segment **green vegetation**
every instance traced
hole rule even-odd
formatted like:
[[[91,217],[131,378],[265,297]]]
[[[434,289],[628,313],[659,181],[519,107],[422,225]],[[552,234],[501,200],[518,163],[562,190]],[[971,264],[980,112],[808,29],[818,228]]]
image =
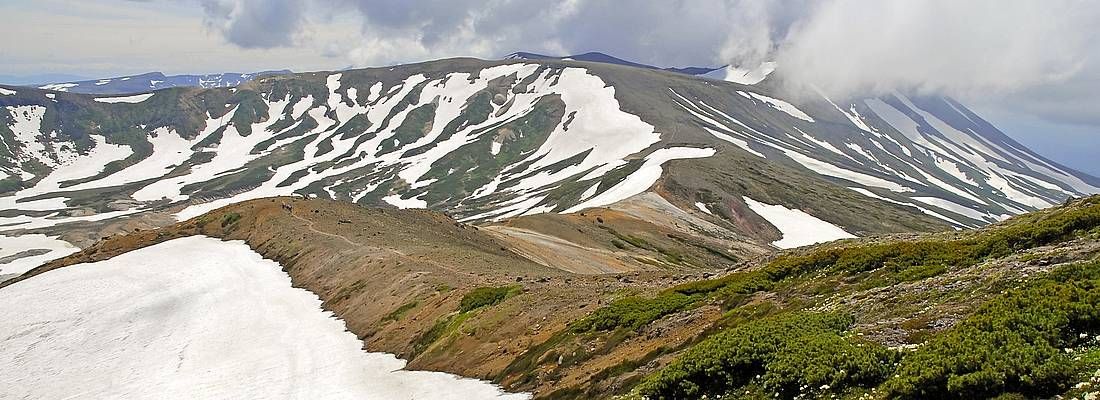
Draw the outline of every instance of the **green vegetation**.
[[[848,331],[854,319],[844,314],[823,314],[795,311],[749,321],[711,336],[684,352],[679,359],[638,385],[635,392],[650,399],[692,398],[747,394],[754,396],[789,398],[820,392],[836,394],[869,393],[872,388],[880,397],[910,399],[933,398],[989,398],[1012,393],[1028,398],[1049,397],[1063,392],[1092,373],[1100,362],[1088,345],[1100,330],[1100,261],[1062,266],[1046,276],[998,295],[955,326],[936,335],[914,352],[903,354],[854,337]]]
[[[413,344],[412,355],[414,357],[431,347],[433,343],[452,334],[471,316],[473,311],[501,303],[506,299],[522,292],[522,288],[517,285],[494,287],[482,287],[476,288],[464,295],[460,302],[459,310],[457,312],[441,318],[427,331],[418,336]],[[409,308],[415,307],[415,304]]]
[[[552,377],[564,367],[555,361],[582,360],[612,349],[586,350],[585,344],[618,338],[663,317],[707,304],[721,304],[726,312],[673,363],[634,386],[634,395],[650,398],[783,398],[829,396],[887,398],[981,398],[1009,394],[1030,398],[1064,394],[1072,384],[1086,379],[1080,374],[1100,368],[1100,350],[1094,349],[1100,329],[1100,262],[1059,268],[1047,277],[1028,281],[991,282],[978,293],[962,293],[958,296],[983,296],[986,304],[962,309],[964,320],[945,330],[931,328],[931,315],[904,321],[907,340],[924,344],[915,351],[895,351],[862,339],[851,331],[853,318],[845,313],[817,313],[822,301],[842,294],[930,278],[1037,247],[1085,237],[1100,237],[1100,196],[1020,217],[977,231],[912,240],[825,247],[780,256],[756,269],[684,284],[647,296],[631,294],[596,310],[517,359],[501,376],[516,376],[523,382]],[[621,247],[652,247],[645,239],[616,233],[614,239]],[[604,381],[629,369],[630,363],[607,370]],[[935,289],[922,295],[944,296]],[[771,291],[766,297],[752,296]]]
[[[464,312],[449,315],[441,318],[427,331],[418,336],[413,344],[412,357],[419,355],[426,350],[439,339],[449,336],[454,332],[469,318],[470,314]]]
[[[445,201],[452,197],[458,198],[463,194],[468,194],[492,181],[505,167],[521,161],[541,145],[561,121],[566,106],[557,95],[548,95],[539,99],[527,115],[504,124],[483,128],[485,132],[478,131],[480,139],[466,144],[458,150],[447,154],[434,163],[423,179],[438,179],[432,191],[427,192],[423,198],[431,204],[437,201]],[[434,142],[406,152],[403,156],[410,156],[432,148],[465,126],[474,126],[487,120],[493,108],[491,102],[492,94],[483,90],[469,100],[461,115],[449,123]],[[502,141],[501,149],[495,155],[490,152],[491,143],[498,138]],[[517,171],[524,170],[524,164],[512,167]]]
[[[431,129],[437,106],[435,103],[430,103],[415,108],[408,112],[406,116],[395,130],[391,139],[382,142],[379,146],[379,154],[386,154],[394,151],[406,144],[414,142],[422,137]]]
[[[582,332],[596,330],[612,330],[618,328],[637,329],[662,316],[670,314],[684,309],[697,299],[678,293],[673,292],[663,294],[650,299],[637,296],[630,296],[613,302],[608,306],[600,309],[587,317],[576,322],[572,326],[573,331]]]
[[[570,328],[575,332],[598,331],[607,331],[622,328],[634,330],[666,315],[689,309],[699,304],[701,300],[714,296],[721,298],[728,304],[739,302],[747,295],[772,287],[773,283],[760,273],[754,272],[739,272],[722,278],[688,283],[673,287],[652,297],[630,296],[616,300],[607,306],[597,310],[588,316],[573,323]]]
[[[783,256],[768,264],[764,269],[774,280],[815,271],[839,272],[855,274],[884,269],[890,278],[880,281],[884,284],[921,279],[954,269],[975,265],[987,259],[1005,256],[1017,251],[1060,242],[1100,228],[1100,198],[1093,197],[1082,201],[1081,206],[1053,212],[1038,213],[1015,219],[1009,223],[962,239],[949,240],[897,241],[893,242],[816,250],[808,254]]]
[[[242,91],[236,91],[234,98],[228,102],[237,104],[236,110],[231,117],[231,122],[241,136],[247,136],[251,134],[251,124],[265,120],[269,118],[267,107],[263,99],[258,92],[247,90]]]
[[[640,393],[651,399],[677,399],[719,396],[753,381],[765,390],[787,398],[793,397],[803,391],[823,391],[833,387],[873,385],[887,378],[897,357],[895,353],[879,345],[844,336],[854,320],[848,315],[795,312],[762,319],[716,334],[687,351],[679,360],[646,380],[638,388]]]
[[[459,312],[464,313],[469,312],[479,308],[495,305],[503,301],[509,297],[519,293],[522,289],[518,286],[512,285],[511,286],[489,287],[482,287],[476,288],[464,295],[460,302]]]
[[[221,223],[221,227],[224,228],[234,224],[241,219],[241,214],[234,212],[224,214]]]
[[[933,338],[915,352],[905,357],[894,377],[884,387],[892,398],[985,398],[1004,393],[1018,393],[1030,398],[1051,396],[1066,390],[1084,370],[1082,360],[1062,349],[1073,349],[1100,331],[1100,261],[1059,268],[1046,277],[1032,282],[1023,288],[1012,290],[986,303],[972,315],[945,333]]]
[[[396,321],[401,319],[406,313],[414,308],[419,304],[415,300],[408,303],[402,305],[390,313],[385,316],[382,320],[383,322],[390,321]]]

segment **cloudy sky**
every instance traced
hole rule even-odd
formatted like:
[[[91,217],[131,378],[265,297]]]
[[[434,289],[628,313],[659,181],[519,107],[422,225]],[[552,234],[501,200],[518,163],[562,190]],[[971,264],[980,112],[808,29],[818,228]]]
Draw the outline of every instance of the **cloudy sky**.
[[[156,71],[172,73],[246,72],[273,69],[304,71],[386,65],[455,56],[498,58],[515,50],[560,55],[598,50],[634,61],[663,66],[714,66],[776,60],[790,81],[812,84],[832,94],[860,96],[893,91],[948,94],[960,99],[1012,136],[1042,154],[1095,175],[1100,175],[1100,40],[1100,2],[1080,0],[924,0],[776,0],[558,0],[95,0],[4,0],[0,5],[7,33],[0,38],[0,82],[34,81],[58,76],[96,78]]]

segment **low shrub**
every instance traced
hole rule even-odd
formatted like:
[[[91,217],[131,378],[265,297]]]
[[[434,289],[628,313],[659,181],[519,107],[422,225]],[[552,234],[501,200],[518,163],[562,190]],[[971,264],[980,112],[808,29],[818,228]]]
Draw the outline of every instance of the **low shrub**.
[[[861,385],[874,386],[887,378],[897,357],[896,353],[879,345],[843,336],[854,320],[850,315],[832,313],[824,314],[801,312],[791,312],[750,322],[711,336],[690,349],[668,367],[649,377],[636,388],[639,393],[648,399],[679,399],[723,396],[753,381],[767,390],[785,398],[793,397],[801,392],[823,391],[829,388]]]
[[[1061,267],[1048,277],[1030,283],[1027,287],[1008,291],[983,305],[972,315],[945,333],[934,337],[917,351],[905,357],[894,377],[884,386],[894,398],[985,398],[1004,393],[1019,393],[1031,397],[1049,397],[1067,389],[1080,369],[1073,355],[1063,350],[1078,345],[1081,333],[1090,337],[1100,331],[1100,262]]]
[[[498,287],[482,287],[476,288],[464,295],[460,302],[460,306],[459,311],[463,313],[468,312],[483,307],[495,305],[501,302],[520,291],[519,286],[502,286]]]

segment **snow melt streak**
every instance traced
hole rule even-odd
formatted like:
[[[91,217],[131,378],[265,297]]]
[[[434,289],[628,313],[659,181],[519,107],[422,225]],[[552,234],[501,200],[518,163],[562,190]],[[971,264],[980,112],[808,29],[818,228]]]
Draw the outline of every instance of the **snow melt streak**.
[[[241,242],[223,242],[209,237],[187,237],[136,250],[102,262],[77,265],[51,271],[0,290],[0,332],[7,332],[0,341],[0,374],[6,381],[0,388],[0,398],[173,398],[354,398],[371,399],[426,398],[439,399],[526,398],[519,394],[505,394],[491,384],[442,373],[401,371],[405,362],[387,354],[362,352],[362,342],[345,330],[344,323],[321,309],[321,301],[308,291],[296,289],[278,264],[264,259]]]

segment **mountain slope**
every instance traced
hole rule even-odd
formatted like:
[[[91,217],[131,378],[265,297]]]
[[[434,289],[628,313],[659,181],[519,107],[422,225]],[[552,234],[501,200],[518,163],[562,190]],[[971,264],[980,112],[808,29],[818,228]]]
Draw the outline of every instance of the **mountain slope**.
[[[691,75],[702,75],[721,70],[724,68],[688,67],[680,67],[662,68],[630,61],[599,52],[590,52],[567,56],[550,56],[541,54],[526,52],[516,52],[503,57],[507,60],[548,60],[571,61],[578,61],[611,64],[642,68],[651,69],[659,69],[672,72],[684,73]]]
[[[500,220],[542,213],[576,212],[591,207],[616,207],[635,196],[656,192],[673,207],[762,245],[806,242],[782,241],[801,220],[820,225],[831,235],[806,239],[811,242],[849,236],[978,226],[1097,190],[1097,180],[1033,154],[951,99],[896,96],[847,102],[822,97],[782,101],[768,78],[751,86],[649,68],[583,61],[450,59],[387,68],[267,76],[232,89],[177,88],[124,96],[87,95],[16,87],[0,88],[0,123],[1,223],[10,234],[40,233],[85,245],[122,226],[146,228],[165,225],[168,214],[183,220],[227,204],[267,196],[292,194],[398,207],[426,207],[447,212],[464,221]]]

